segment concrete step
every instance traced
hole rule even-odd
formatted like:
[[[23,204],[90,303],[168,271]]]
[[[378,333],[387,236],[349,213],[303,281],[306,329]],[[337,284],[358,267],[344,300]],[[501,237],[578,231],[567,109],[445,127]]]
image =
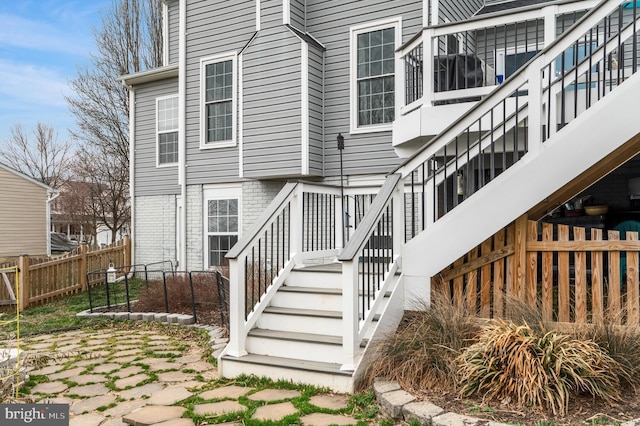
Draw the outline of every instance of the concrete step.
[[[221,357],[219,371],[222,377],[233,378],[243,374],[254,374],[261,377],[267,377],[273,380],[285,380],[300,383],[310,384],[320,387],[328,387],[339,392],[350,393],[354,391],[353,384],[352,372],[340,370],[341,364],[334,363],[310,361],[291,358],[250,354],[238,358],[227,356]]]

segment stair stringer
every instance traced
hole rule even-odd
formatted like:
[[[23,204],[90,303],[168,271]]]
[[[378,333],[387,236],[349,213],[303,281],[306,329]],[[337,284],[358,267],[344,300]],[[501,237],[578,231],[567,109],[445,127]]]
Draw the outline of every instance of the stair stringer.
[[[429,300],[428,279],[539,203],[634,137],[640,132],[640,121],[637,116],[638,95],[640,91],[640,73],[636,73],[549,139],[540,145],[538,149],[529,142],[529,152],[519,161],[404,245],[402,250],[403,270],[408,307],[412,299]]]

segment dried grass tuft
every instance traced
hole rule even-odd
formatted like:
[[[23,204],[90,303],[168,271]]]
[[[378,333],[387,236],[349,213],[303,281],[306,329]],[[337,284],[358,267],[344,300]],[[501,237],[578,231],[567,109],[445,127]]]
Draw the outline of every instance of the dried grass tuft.
[[[527,325],[518,325],[500,319],[485,327],[476,343],[464,350],[458,359],[459,369],[460,395],[467,396],[478,394],[489,400],[502,400],[507,398],[522,406],[550,410],[556,415],[566,415],[570,396],[584,393],[609,401],[619,398],[618,363],[593,341],[576,339],[572,336],[554,331],[539,334]]]
[[[396,333],[387,336],[375,345],[369,366],[363,377],[363,386],[369,386],[377,376],[396,381],[405,389],[426,389],[434,386],[453,387],[455,383],[456,359],[464,347],[468,346],[479,331],[480,327],[474,316],[469,314],[463,307],[454,307],[450,300],[442,294],[435,294],[430,306],[421,306],[406,313]]]

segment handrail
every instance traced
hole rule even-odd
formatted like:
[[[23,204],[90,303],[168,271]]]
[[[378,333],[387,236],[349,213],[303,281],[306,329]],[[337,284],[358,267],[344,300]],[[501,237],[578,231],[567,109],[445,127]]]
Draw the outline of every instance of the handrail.
[[[610,0],[603,0],[592,10],[577,21],[571,28],[556,39],[544,49],[538,53],[487,96],[476,103],[459,120],[455,121],[437,135],[391,172],[391,174],[401,172],[404,178],[426,160],[429,153],[433,152],[435,147],[439,146],[442,141],[448,142],[454,136],[481,118],[493,106],[507,97],[527,83],[526,73],[531,72],[530,65],[544,58],[547,62],[551,63],[568,48],[573,44],[575,38],[583,35],[586,23],[597,23],[602,17],[597,13],[610,4]],[[616,5],[606,8],[607,13],[619,7],[619,1]],[[567,43],[568,39],[572,39],[571,43]]]
[[[433,29],[440,35],[455,31],[459,28],[465,30],[484,28],[484,21],[496,21],[496,18],[507,17],[512,22],[518,18],[530,16],[530,11],[541,11],[544,7],[557,6],[562,6],[574,4],[581,6],[574,8],[564,8],[558,12],[565,13],[573,11],[585,10],[594,8],[602,0],[558,0],[546,3],[520,7],[517,11],[507,10],[473,16],[463,21],[442,23],[425,27],[398,48],[397,47],[396,52],[401,52],[406,50],[408,46],[417,40],[421,35],[424,29]],[[540,14],[540,17],[544,16]]]
[[[354,233],[338,257],[338,261],[352,261],[366,243],[368,238],[377,222],[377,219],[382,213],[391,198],[396,187],[401,178],[400,174],[394,174],[389,176],[383,185],[371,206],[367,214]]]
[[[251,243],[256,239],[264,228],[265,224],[277,214],[284,207],[284,203],[294,192],[298,184],[297,182],[287,182],[281,191],[276,196],[269,205],[257,219],[255,223],[246,234],[241,237],[238,241],[225,256],[228,259],[236,259],[244,250],[248,248]]]

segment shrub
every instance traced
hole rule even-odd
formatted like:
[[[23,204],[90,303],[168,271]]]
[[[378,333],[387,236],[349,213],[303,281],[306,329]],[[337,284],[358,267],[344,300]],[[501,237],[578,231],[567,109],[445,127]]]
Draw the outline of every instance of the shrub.
[[[396,333],[384,337],[373,349],[372,360],[365,374],[362,385],[370,385],[375,377],[382,377],[397,381],[404,389],[424,389],[438,385],[448,387],[455,385],[456,358],[464,347],[469,345],[480,329],[475,317],[471,315],[462,307],[454,307],[450,300],[442,294],[434,294],[431,306],[421,306],[412,311],[407,311]]]
[[[592,324],[586,325],[575,329],[576,337],[594,341],[616,361],[619,367],[616,371],[619,381],[623,384],[637,388],[640,383],[640,326],[636,324],[619,325],[621,321],[605,316],[605,318]]]
[[[527,325],[515,325],[514,323],[498,320],[487,326],[480,334],[477,342],[464,350],[457,360],[459,366],[458,375],[461,385],[460,394],[464,396],[480,394],[489,399],[498,400],[509,398],[516,403],[530,407],[550,409],[557,415],[563,415],[567,412],[570,395],[584,393],[607,400],[612,400],[618,397],[619,380],[616,372],[619,368],[618,363],[593,341],[582,340],[554,331],[538,334]]]

